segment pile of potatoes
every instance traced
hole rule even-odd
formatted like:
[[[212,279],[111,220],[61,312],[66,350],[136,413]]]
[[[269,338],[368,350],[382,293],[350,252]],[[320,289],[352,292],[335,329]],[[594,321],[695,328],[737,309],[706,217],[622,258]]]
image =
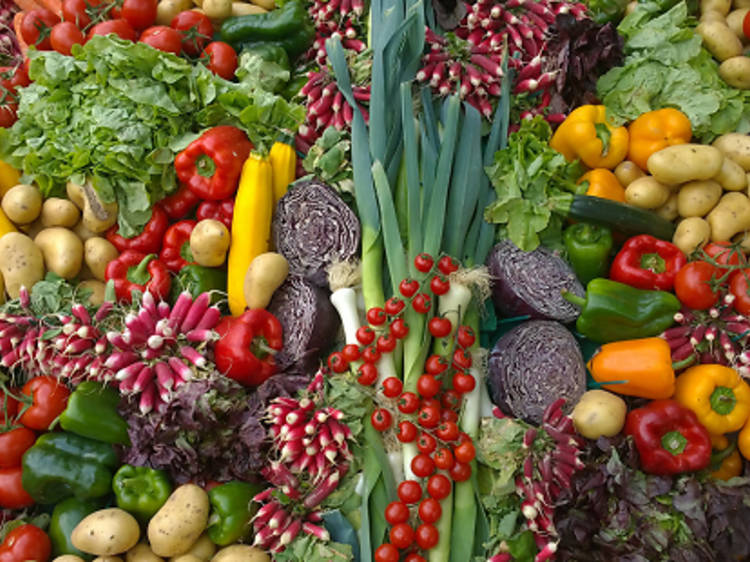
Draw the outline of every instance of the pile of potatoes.
[[[688,255],[709,241],[740,241],[750,250],[750,192],[750,135],[730,133],[717,138],[712,145],[688,144],[674,145],[656,152],[649,157],[647,164],[649,176],[630,161],[623,162],[615,170],[615,175],[625,187],[625,200],[632,205],[651,210],[670,221],[679,221],[672,241]]]
[[[270,557],[263,550],[247,545],[230,545],[218,550],[205,533],[209,518],[210,505],[208,494],[201,488],[193,484],[184,484],[174,490],[167,501],[150,521],[143,538],[138,522],[132,515],[119,508],[108,508],[99,510],[85,517],[74,529],[71,536],[71,543],[82,552],[98,556],[93,562],[209,562],[270,562]],[[51,562],[84,562],[82,558],[74,555],[64,555],[56,558]]]
[[[704,46],[720,63],[719,74],[724,81],[731,86],[740,89],[750,89],[750,42],[743,32],[743,21],[746,15],[750,10],[750,0],[701,0],[701,11],[700,22],[695,31],[702,37]]]
[[[21,285],[29,289],[38,281],[42,280],[47,272],[52,272],[68,280],[78,280],[80,287],[93,291],[90,300],[92,304],[100,304],[104,296],[105,269],[109,262],[118,257],[118,251],[102,234],[117,221],[117,203],[102,203],[89,183],[83,186],[68,182],[67,189],[67,198],[52,197],[45,200],[35,185],[20,184],[10,188],[3,196],[0,205],[7,218],[18,228],[20,232],[9,232],[0,238],[0,273],[7,295],[17,299]]]
[[[157,11],[156,24],[169,26],[174,16],[183,11],[194,10],[204,13],[211,19],[215,27],[219,26],[222,21],[230,17],[255,14],[263,14],[276,8],[275,0],[251,0],[247,1],[237,0],[160,0],[157,5]]]

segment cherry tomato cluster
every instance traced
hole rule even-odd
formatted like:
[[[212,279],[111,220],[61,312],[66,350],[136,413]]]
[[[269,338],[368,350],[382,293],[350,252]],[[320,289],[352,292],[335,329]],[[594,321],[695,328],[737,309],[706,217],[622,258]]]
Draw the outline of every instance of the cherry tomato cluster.
[[[17,119],[17,88],[27,86],[30,82],[26,65],[20,65],[16,67],[0,67],[0,127],[10,127]]]

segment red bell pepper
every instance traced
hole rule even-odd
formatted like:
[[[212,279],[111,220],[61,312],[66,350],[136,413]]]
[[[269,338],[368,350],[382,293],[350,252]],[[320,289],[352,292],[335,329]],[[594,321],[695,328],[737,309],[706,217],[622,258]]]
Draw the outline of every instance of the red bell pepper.
[[[153,254],[146,254],[127,249],[119,257],[108,264],[105,271],[105,279],[114,281],[115,294],[118,300],[131,302],[133,291],[144,292],[148,289],[155,297],[164,299],[168,296],[171,285],[170,273],[164,264]]]
[[[277,371],[273,353],[283,348],[282,327],[278,319],[271,313],[264,309],[251,309],[236,317],[228,316],[222,318],[215,330],[220,336],[214,347],[215,364],[221,373],[245,386],[258,386]]]
[[[234,210],[235,198],[229,198],[221,201],[205,201],[200,204],[196,212],[196,217],[198,221],[206,219],[214,219],[221,222],[231,231],[232,218]]]
[[[654,401],[643,407],[632,410],[628,413],[624,430],[626,435],[632,435],[641,460],[641,466],[644,472],[660,475],[668,475],[700,470],[708,466],[711,458],[712,448],[709,433],[699,421],[695,413],[671,399]]]
[[[187,265],[195,263],[190,248],[189,242],[192,231],[197,223],[196,221],[187,219],[178,222],[169,227],[164,235],[162,249],[159,258],[169,270],[175,273]]]
[[[52,548],[51,541],[48,535],[40,528],[32,524],[24,524],[14,528],[8,533],[0,546],[0,562],[16,562],[29,560],[40,561],[46,561],[50,559]]]
[[[106,237],[117,249],[120,253],[126,250],[132,250],[146,254],[153,253],[158,253],[162,244],[162,239],[169,223],[168,213],[158,204],[152,208],[152,215],[140,234],[132,238],[125,238],[118,234],[118,226],[116,225],[107,230]]]
[[[161,200],[159,204],[163,207],[170,219],[175,220],[182,219],[190,213],[201,200],[198,196],[191,191],[187,185],[180,185],[179,189],[174,193]]]
[[[687,262],[686,255],[672,243],[644,234],[632,237],[626,241],[612,262],[610,272],[610,279],[638,288],[650,290],[655,289],[667,291],[673,290],[675,275]]]
[[[207,131],[176,156],[174,165],[179,180],[201,199],[210,200],[221,200],[232,196],[236,190],[243,165],[253,147],[243,131],[233,126],[226,125],[215,127]]]

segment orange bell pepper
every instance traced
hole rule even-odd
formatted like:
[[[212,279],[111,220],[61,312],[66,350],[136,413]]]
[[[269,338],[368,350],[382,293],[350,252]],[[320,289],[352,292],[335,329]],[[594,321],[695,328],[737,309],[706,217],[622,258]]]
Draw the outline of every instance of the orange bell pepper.
[[[664,338],[652,337],[612,342],[602,345],[589,361],[587,366],[594,380],[607,390],[621,394],[646,398],[654,400],[670,398],[674,394],[675,382],[675,374],[672,364],[670,348]]]
[[[712,447],[715,452],[712,456],[712,468],[711,477],[717,479],[726,480],[738,476],[742,473],[743,463],[740,453],[735,444],[730,442],[728,438],[724,435],[710,434]]]
[[[608,123],[606,117],[606,108],[602,105],[583,105],[572,111],[558,128],[550,141],[550,146],[554,149],[563,154],[568,161],[572,161],[578,158],[589,168],[602,168],[613,169],[624,159],[628,152],[629,134],[626,127],[615,127]]]
[[[690,121],[685,114],[675,108],[665,108],[644,113],[629,125],[629,141],[628,158],[639,166],[642,170],[647,170],[647,161],[650,155],[662,149],[673,145],[689,143],[692,137],[692,130]]]
[[[609,170],[605,168],[596,168],[588,172],[579,178],[577,182],[579,184],[585,181],[589,184],[585,195],[608,199],[625,203],[625,189],[614,174]]]
[[[21,175],[19,171],[5,162],[0,160],[0,198],[5,195],[6,192],[16,185],[20,183],[20,179]]]
[[[742,455],[745,459],[750,460],[750,418],[748,420],[738,435],[738,441],[737,445]]]

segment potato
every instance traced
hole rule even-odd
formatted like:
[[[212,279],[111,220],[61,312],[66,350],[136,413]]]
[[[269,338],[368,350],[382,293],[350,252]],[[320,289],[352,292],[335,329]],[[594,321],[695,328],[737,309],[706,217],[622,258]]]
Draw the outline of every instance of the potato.
[[[174,17],[180,12],[190,10],[193,6],[192,0],[160,0],[157,5],[157,14],[155,22],[159,25],[164,25],[168,26]]]
[[[148,544],[143,542],[138,544],[127,552],[126,555],[125,562],[163,562],[163,558],[155,555]]]
[[[45,200],[42,206],[41,215],[41,222],[43,226],[48,227],[58,226],[70,228],[74,227],[80,219],[80,211],[76,205],[68,199],[53,197]]]
[[[123,562],[122,558],[118,556],[100,556],[96,558],[91,562]]]
[[[36,186],[25,184],[18,184],[7,191],[3,197],[1,205],[3,210],[10,221],[20,225],[24,225],[34,222],[40,214],[43,201],[42,196],[39,190]]]
[[[670,196],[671,190],[668,186],[663,184],[648,175],[635,180],[629,184],[625,190],[625,198],[627,203],[646,209],[655,209],[664,205]]]
[[[118,207],[116,202],[106,203],[100,199],[90,182],[86,182],[83,186],[68,181],[66,188],[68,197],[82,211],[83,217],[82,216],[83,225],[89,230],[96,233],[104,232],[117,222]]]
[[[722,166],[719,172],[713,179],[719,183],[725,190],[732,191],[741,191],[747,187],[747,175],[740,165],[735,162],[729,157],[725,157],[723,161]]]
[[[721,185],[717,182],[713,180],[704,180],[700,181],[694,181],[683,184],[678,193],[678,212],[681,217],[702,217],[709,213],[719,201],[723,192]]]
[[[26,234],[31,238],[35,238],[38,233],[42,231],[45,227],[42,223],[41,218],[37,218],[36,220],[29,224],[23,225],[19,225],[18,229]]]
[[[626,160],[622,162],[615,168],[614,173],[621,185],[626,188],[631,183],[637,179],[645,176],[645,173],[633,162],[629,160]]]
[[[5,293],[5,285],[3,277],[1,273],[0,274],[0,305],[4,304],[6,302]]]
[[[708,11],[716,11],[726,16],[731,9],[732,0],[701,0],[700,5],[700,12],[702,13]]]
[[[43,279],[45,274],[43,253],[40,248],[35,244],[31,238],[24,234],[16,232],[10,232],[0,238],[0,272],[4,278],[6,291],[11,298],[18,298],[21,285],[30,290],[35,283]]]
[[[672,242],[686,254],[689,254],[706,244],[710,240],[711,234],[711,229],[709,223],[701,217],[691,217],[683,220],[677,225]]]
[[[613,393],[599,389],[586,391],[572,410],[572,417],[575,428],[581,435],[589,439],[597,439],[602,436],[611,437],[617,435],[623,429],[627,410],[625,401]]]
[[[750,172],[750,135],[738,133],[728,133],[717,138],[712,144],[712,146],[718,148],[724,155],[729,157],[741,166],[746,172]]]
[[[711,21],[701,21],[695,30],[702,37],[704,46],[715,58],[721,61],[740,55],[742,52],[742,42],[727,25],[725,22]]]
[[[738,192],[728,192],[723,195],[718,203],[706,218],[711,228],[711,241],[724,241],[729,240],[736,234],[744,231],[750,229],[750,199],[742,193]]]
[[[750,8],[750,0],[734,0],[733,3],[733,8],[735,9],[746,8]]]
[[[220,266],[225,262],[230,243],[230,233],[226,226],[220,221],[213,219],[205,219],[198,222],[192,231],[190,237],[190,250],[195,261],[200,265],[208,267],[216,267]]]
[[[739,55],[724,60],[719,67],[718,71],[720,76],[728,85],[741,90],[746,90],[750,89],[750,57]]]
[[[252,3],[269,11],[276,9],[276,4],[275,0],[251,0]]]
[[[83,220],[79,220],[77,224],[72,229],[75,234],[84,242],[90,238],[97,236],[99,234],[90,230],[83,224]]]
[[[717,11],[713,10],[707,10],[709,11],[702,12],[700,18],[700,22],[715,22],[726,23],[726,17],[721,13]]]
[[[250,15],[267,13],[267,10],[255,4],[243,2],[238,2],[236,1],[231,3],[231,16],[234,17],[246,15]]]
[[[743,43],[748,41],[744,34],[743,29],[743,21],[746,15],[750,10],[747,6],[746,8],[735,9],[727,15],[726,20],[727,25]]]
[[[68,554],[62,555],[57,557],[52,560],[52,562],[85,562],[84,559],[75,555]]]
[[[222,20],[231,16],[232,12],[232,0],[204,0],[202,7],[203,10],[209,18],[216,20]]]
[[[78,288],[83,290],[92,291],[88,297],[88,305],[99,307],[104,301],[106,286],[102,281],[90,279],[82,281],[78,284]]]
[[[66,279],[72,279],[79,274],[83,261],[84,250],[83,243],[71,230],[61,227],[51,227],[43,230],[34,238],[34,242],[42,251],[46,269]]]
[[[211,562],[270,562],[271,558],[263,551],[255,547],[246,545],[232,545],[221,549],[216,554],[211,560]]]
[[[169,561],[172,562],[205,562],[207,559],[197,557],[196,555],[187,553],[189,554],[184,554],[179,556],[170,558]]]
[[[85,241],[84,246],[84,257],[86,265],[89,267],[95,278],[105,282],[105,270],[110,261],[117,259],[119,253],[116,247],[106,239],[101,237],[92,237]]]
[[[202,561],[206,562],[210,560],[216,551],[216,546],[210,539],[207,534],[204,533],[195,541],[187,552],[176,557],[169,558],[170,562],[175,562],[182,557],[191,555]],[[190,562],[187,560],[180,560],[180,562]]]
[[[272,252],[268,252],[256,256],[251,262],[245,275],[243,292],[248,308],[264,308],[269,304],[274,292],[284,281],[288,277],[289,265],[283,255]]]
[[[153,517],[148,524],[147,535],[153,552],[160,556],[174,556],[187,552],[206,528],[210,507],[207,493],[201,488],[193,484],[184,484],[173,491],[167,501]]]
[[[669,221],[673,221],[679,216],[678,207],[678,198],[677,193],[672,193],[667,200],[662,206],[654,210],[656,214]]]
[[[84,552],[101,556],[124,553],[134,547],[138,542],[140,534],[140,528],[135,518],[127,512],[119,508],[107,508],[93,512],[78,523],[71,535],[71,541],[74,546]]]
[[[723,159],[723,154],[719,149],[710,146],[688,143],[689,144],[676,145],[667,147],[654,153],[648,158],[647,165],[649,171],[656,180],[667,185],[681,184],[692,180],[706,180],[712,178],[720,171]]]

